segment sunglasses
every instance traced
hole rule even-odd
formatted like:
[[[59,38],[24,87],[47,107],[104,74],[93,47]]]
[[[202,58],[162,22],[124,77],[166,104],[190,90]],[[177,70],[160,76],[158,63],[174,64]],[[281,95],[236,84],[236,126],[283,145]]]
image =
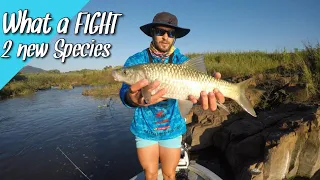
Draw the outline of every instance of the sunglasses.
[[[153,28],[153,31],[156,36],[163,36],[166,32],[168,36],[168,37],[173,38],[174,38],[176,34],[175,31],[176,30],[172,30],[168,31],[163,29],[157,28]]]

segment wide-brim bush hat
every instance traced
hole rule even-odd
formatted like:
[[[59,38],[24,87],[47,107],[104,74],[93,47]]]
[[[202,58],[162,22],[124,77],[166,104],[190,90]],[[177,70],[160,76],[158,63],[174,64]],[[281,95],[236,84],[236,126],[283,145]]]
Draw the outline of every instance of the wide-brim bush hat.
[[[154,17],[152,23],[149,23],[142,26],[140,28],[145,34],[151,37],[151,28],[158,25],[161,25],[169,27],[174,28],[176,32],[176,36],[174,37],[179,38],[183,37],[186,35],[190,32],[190,29],[186,28],[179,27],[178,24],[178,20],[176,16],[170,13],[166,12],[159,12],[161,13],[157,13]]]

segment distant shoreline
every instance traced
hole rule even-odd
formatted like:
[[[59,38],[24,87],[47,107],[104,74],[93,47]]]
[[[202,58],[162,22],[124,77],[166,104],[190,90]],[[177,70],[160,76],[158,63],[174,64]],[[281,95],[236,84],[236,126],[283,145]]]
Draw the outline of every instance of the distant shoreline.
[[[317,44],[315,47],[306,45],[304,50],[297,50],[294,52],[273,52],[269,53],[256,51],[242,52],[217,52],[213,53],[209,52],[204,54],[208,74],[212,74],[219,71],[222,75],[222,79],[231,79],[234,77],[245,76],[268,73],[277,73],[291,75],[295,74],[299,76],[301,83],[307,84],[311,95],[318,92],[320,81],[320,44]],[[118,93],[122,83],[115,82],[111,74],[112,69],[120,67],[114,67],[108,66],[101,70],[90,70],[86,69],[64,73],[62,73],[58,70],[42,71],[38,68],[34,69],[38,71],[34,73],[29,73],[21,72],[11,79],[9,83],[4,88],[0,90],[0,99],[10,98],[30,94],[40,90],[51,89],[49,88],[62,89],[71,89],[75,86],[92,86],[97,88],[86,90],[81,94],[88,96],[108,97],[109,95]],[[193,53],[185,55],[191,58],[200,54],[197,53]],[[32,67],[27,68],[32,69]]]

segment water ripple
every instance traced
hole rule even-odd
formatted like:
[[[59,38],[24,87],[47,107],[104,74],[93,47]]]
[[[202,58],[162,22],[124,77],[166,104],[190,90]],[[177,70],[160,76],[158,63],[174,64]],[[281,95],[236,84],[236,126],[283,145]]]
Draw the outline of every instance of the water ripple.
[[[104,179],[108,177],[112,179],[128,179],[141,170],[136,155],[134,138],[129,129],[131,121],[132,109],[125,108],[121,103],[119,99],[100,98],[100,99],[81,95],[83,88],[76,88],[72,90],[53,90],[41,91],[32,96],[16,98],[0,101],[0,175],[1,179],[48,179],[48,177],[55,179],[79,179],[81,175],[73,166],[56,148],[59,147],[84,171],[89,173],[88,176],[95,179]],[[122,173],[125,170],[126,174]]]

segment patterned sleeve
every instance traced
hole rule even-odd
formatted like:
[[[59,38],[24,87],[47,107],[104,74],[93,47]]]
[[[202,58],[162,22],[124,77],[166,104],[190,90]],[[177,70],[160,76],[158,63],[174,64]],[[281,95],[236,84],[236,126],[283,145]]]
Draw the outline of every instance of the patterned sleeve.
[[[124,65],[124,67],[128,67],[133,65],[140,64],[144,62],[144,57],[142,52],[141,52],[139,53],[138,53],[134,55],[129,57],[126,61]],[[133,107],[128,105],[125,101],[125,96],[130,86],[128,84],[122,83],[122,87],[120,89],[119,95],[122,102],[126,107],[131,108],[135,108]]]

